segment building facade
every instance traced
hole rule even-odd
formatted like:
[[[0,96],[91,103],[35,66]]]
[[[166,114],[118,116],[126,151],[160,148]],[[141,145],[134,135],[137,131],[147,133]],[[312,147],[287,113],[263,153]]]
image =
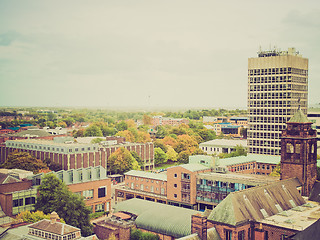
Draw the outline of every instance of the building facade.
[[[249,116],[248,127],[248,152],[257,154],[280,155],[280,137],[281,131],[285,129],[285,125],[301,105],[301,110],[306,114],[307,112],[308,88],[308,59],[303,57],[293,48],[289,48],[288,51],[262,51],[258,53],[258,58],[248,58],[248,112]]]

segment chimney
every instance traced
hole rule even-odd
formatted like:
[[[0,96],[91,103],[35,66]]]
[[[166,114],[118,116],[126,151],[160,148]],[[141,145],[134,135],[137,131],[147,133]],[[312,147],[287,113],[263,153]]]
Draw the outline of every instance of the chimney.
[[[52,224],[56,223],[59,218],[58,214],[56,212],[52,212],[50,216],[51,224]]]

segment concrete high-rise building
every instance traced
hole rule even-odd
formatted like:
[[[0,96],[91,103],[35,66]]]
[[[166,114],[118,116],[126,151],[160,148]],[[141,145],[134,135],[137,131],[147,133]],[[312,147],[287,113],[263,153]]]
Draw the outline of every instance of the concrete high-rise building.
[[[307,115],[308,87],[308,59],[303,57],[293,48],[289,48],[288,51],[281,51],[277,50],[267,51],[262,51],[258,52],[258,57],[248,59],[248,112],[249,116],[248,123],[248,152],[257,154],[280,155],[280,139],[281,131],[285,129],[286,124],[298,109],[299,105],[303,113]]]

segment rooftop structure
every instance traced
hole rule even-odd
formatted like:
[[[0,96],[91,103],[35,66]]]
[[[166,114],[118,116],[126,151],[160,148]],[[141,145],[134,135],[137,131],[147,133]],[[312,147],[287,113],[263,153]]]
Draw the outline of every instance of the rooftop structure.
[[[215,154],[226,153],[230,153],[236,149],[236,146],[241,146],[245,148],[247,148],[247,140],[243,140],[225,139],[216,139],[212,140],[205,142],[199,144],[199,148],[201,149],[208,154]]]
[[[168,236],[171,236],[175,238],[183,237],[191,234],[191,216],[194,214],[199,213],[198,211],[167,205],[139,199],[134,198],[117,204],[114,209],[115,212],[122,212],[129,213],[133,214],[137,216],[135,223],[138,228]]]

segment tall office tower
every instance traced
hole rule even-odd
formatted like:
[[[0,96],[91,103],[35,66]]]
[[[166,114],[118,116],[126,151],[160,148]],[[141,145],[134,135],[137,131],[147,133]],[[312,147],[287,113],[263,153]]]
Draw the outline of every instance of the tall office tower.
[[[288,51],[281,51],[277,50],[267,51],[258,51],[258,58],[248,58],[248,109],[249,119],[248,123],[249,127],[248,132],[248,152],[256,154],[280,155],[280,139],[281,131],[285,129],[286,124],[298,109],[299,105],[304,114],[307,114],[308,86],[308,59],[304,58],[293,48],[289,48]]]

